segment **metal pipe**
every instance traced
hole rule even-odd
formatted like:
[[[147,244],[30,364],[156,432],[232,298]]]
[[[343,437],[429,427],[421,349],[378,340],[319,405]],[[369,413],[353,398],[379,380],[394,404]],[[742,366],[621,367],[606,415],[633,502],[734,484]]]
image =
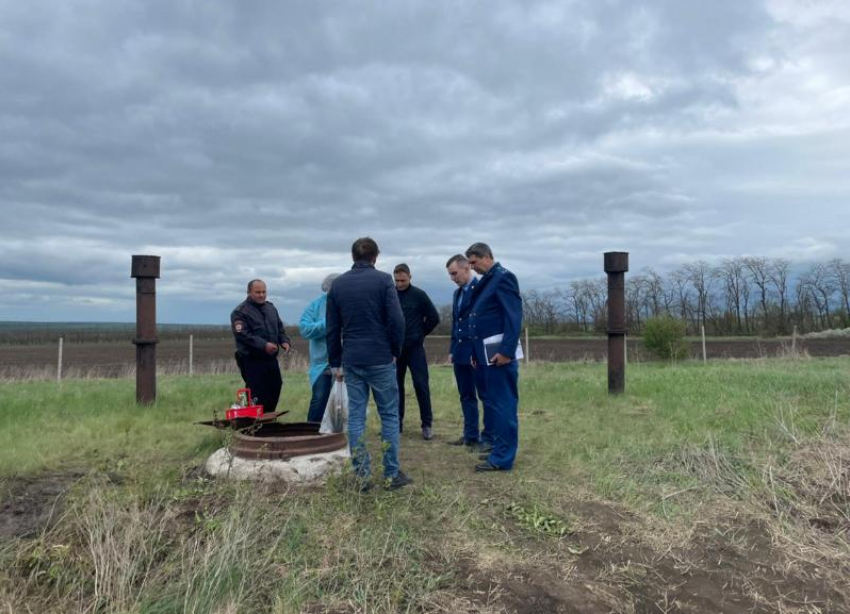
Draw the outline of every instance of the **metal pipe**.
[[[607,324],[608,342],[608,388],[609,394],[622,394],[625,389],[625,338],[627,334],[625,300],[625,274],[628,270],[628,252],[605,252],[604,257],[604,269],[608,277],[608,320]]]
[[[156,345],[158,341],[156,323],[156,279],[160,277],[160,256],[132,255],[131,277],[136,279],[136,337],[132,340],[136,347],[136,401],[140,404],[150,404],[156,401]]]

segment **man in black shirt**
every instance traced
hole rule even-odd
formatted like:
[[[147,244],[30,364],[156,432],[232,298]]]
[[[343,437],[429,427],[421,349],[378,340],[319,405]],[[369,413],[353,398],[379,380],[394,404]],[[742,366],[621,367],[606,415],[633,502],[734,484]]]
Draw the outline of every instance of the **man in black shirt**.
[[[252,396],[256,397],[266,413],[275,412],[278,403],[282,384],[282,379],[278,359],[279,348],[288,353],[292,343],[285,332],[283,323],[274,305],[266,300],[267,287],[264,281],[256,279],[248,283],[246,300],[239,304],[231,314],[231,327],[236,343],[236,360],[246,386],[250,388]]]
[[[439,322],[439,315],[431,300],[424,291],[411,285],[411,273],[407,264],[401,263],[394,268],[394,279],[405,320],[405,331],[403,351],[396,364],[399,393],[399,424],[402,431],[405,411],[405,394],[404,383],[407,370],[409,367],[420,412],[422,435],[425,440],[432,440],[432,412],[429,387],[429,377],[426,353],[424,349],[424,338],[433,331]]]

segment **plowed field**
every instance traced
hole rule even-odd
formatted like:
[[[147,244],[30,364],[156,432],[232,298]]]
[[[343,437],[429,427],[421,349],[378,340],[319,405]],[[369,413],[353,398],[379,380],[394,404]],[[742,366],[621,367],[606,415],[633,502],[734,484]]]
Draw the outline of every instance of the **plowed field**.
[[[65,344],[63,352],[63,377],[114,377],[132,374],[135,364],[135,346],[128,342]],[[0,378],[31,377],[55,377],[58,359],[58,344],[40,345],[0,346]],[[539,339],[531,338],[529,353],[532,360],[559,362],[584,361],[592,362],[606,360],[607,344],[605,339]],[[787,340],[726,339],[707,341],[707,356],[712,359],[775,357],[785,355],[791,350],[791,342]],[[197,372],[235,372],[232,340],[199,340],[194,343],[193,369]],[[180,341],[168,340],[157,345],[158,366],[161,370],[172,373],[189,372],[189,340]],[[850,339],[797,339],[797,349],[813,357],[834,356],[850,354]],[[305,369],[308,361],[308,349],[306,340],[295,338],[292,352],[281,359],[284,368]],[[446,362],[449,340],[444,337],[426,339],[426,347],[431,363]],[[654,359],[636,338],[629,345],[629,361],[644,361]],[[693,358],[701,357],[701,344],[694,342],[691,348]]]

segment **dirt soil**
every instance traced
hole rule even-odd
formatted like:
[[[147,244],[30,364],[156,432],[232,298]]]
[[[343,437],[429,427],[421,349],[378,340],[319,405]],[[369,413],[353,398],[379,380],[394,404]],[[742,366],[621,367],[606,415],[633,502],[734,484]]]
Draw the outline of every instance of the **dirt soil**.
[[[837,613],[850,611],[850,604],[835,582],[812,563],[789,559],[788,553],[775,546],[767,526],[757,519],[738,515],[719,522],[699,523],[687,539],[671,539],[669,543],[647,542],[645,520],[611,503],[578,499],[567,503],[562,512],[570,518],[574,531],[563,537],[536,534],[514,522],[497,504],[481,511],[495,524],[502,525],[513,547],[522,551],[520,564],[512,556],[490,557],[481,552],[464,555],[447,590],[451,598],[451,611],[470,614],[611,614],[686,613],[690,614]],[[60,515],[65,493],[83,474],[73,472],[4,481],[0,509],[0,539],[32,537]],[[190,530],[196,510],[227,503],[202,495],[184,502],[187,520],[183,529]],[[307,610],[316,614],[329,611],[313,603]]]
[[[512,614],[564,614],[655,613],[730,614],[848,612],[850,607],[847,596],[838,590],[834,580],[826,580],[814,564],[789,560],[788,554],[773,546],[768,528],[757,520],[740,518],[736,522],[702,526],[683,544],[671,545],[662,552],[640,541],[641,520],[610,505],[596,502],[578,501],[569,512],[583,528],[564,538],[526,538],[525,548],[551,551],[532,564],[482,569],[474,558],[464,560],[459,574],[469,612],[504,612]]]
[[[54,522],[62,514],[64,498],[70,486],[84,475],[80,472],[70,472],[68,473],[50,473],[35,477],[4,479],[0,485],[0,539],[31,537]]]
[[[65,344],[63,352],[63,371],[68,377],[80,376],[113,377],[126,375],[135,366],[135,347],[129,342]],[[607,342],[604,338],[592,339],[530,339],[531,359],[551,362],[602,361],[607,358]],[[41,372],[55,376],[58,353],[58,345],[42,345],[0,346],[0,378],[25,376],[28,371]],[[707,341],[707,354],[709,358],[752,358],[782,356],[790,350],[790,343],[786,340],[740,340],[728,339]],[[236,372],[233,356],[233,345],[231,340],[199,340],[194,343],[194,367],[197,372]],[[168,372],[186,372],[188,368],[189,342],[168,340],[157,345],[157,359],[159,368]],[[814,357],[850,355],[850,339],[800,339],[797,348]],[[309,357],[306,340],[295,338],[292,353],[281,359],[284,367],[305,368]],[[448,338],[427,338],[426,349],[431,363],[446,363],[449,343]],[[629,361],[640,361],[653,359],[638,341],[629,345]],[[693,343],[690,349],[693,357],[701,357],[701,344]]]

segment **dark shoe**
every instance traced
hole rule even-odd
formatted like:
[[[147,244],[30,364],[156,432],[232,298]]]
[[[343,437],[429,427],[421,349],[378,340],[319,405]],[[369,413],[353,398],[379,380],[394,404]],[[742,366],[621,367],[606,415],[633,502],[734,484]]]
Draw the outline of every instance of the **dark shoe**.
[[[487,452],[479,454],[479,460],[484,461],[488,461],[488,460],[490,456],[490,452]]]
[[[354,487],[356,492],[359,494],[365,494],[372,490],[373,484],[370,480],[366,479],[356,479]]]
[[[408,476],[402,472],[400,470],[397,475],[387,482],[386,490],[395,490],[413,483],[413,479]]]
[[[422,433],[423,439],[427,441],[433,439],[433,433],[431,427],[423,427],[422,429]]]
[[[487,461],[485,461],[475,466],[475,471],[480,472],[503,471],[504,469],[493,464]]]
[[[482,443],[481,442],[479,451],[483,454],[489,454],[493,449],[493,445],[491,444],[486,443]]]
[[[457,446],[476,447],[480,444],[475,441],[469,441],[465,439],[462,435],[460,438],[446,442],[448,445]]]

